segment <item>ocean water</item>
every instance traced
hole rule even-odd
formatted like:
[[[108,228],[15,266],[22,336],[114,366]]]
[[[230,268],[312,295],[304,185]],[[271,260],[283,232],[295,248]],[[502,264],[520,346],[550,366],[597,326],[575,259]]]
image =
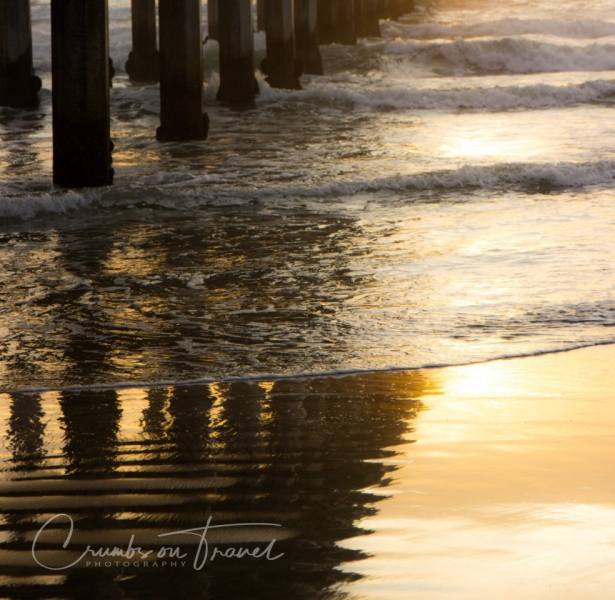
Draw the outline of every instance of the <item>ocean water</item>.
[[[152,383],[457,364],[614,341],[615,293],[613,106],[615,99],[615,25],[607,1],[580,7],[576,2],[426,2],[399,23],[382,21],[383,39],[361,39],[356,47],[324,46],[325,77],[304,77],[302,91],[274,90],[259,75],[260,95],[254,107],[238,111],[215,103],[217,47],[214,41],[204,47],[207,108],[213,126],[207,142],[162,145],[154,140],[159,108],[157,86],[131,86],[122,68],[131,46],[129,1],[111,0],[111,53],[118,72],[112,92],[115,186],[96,190],[62,190],[51,186],[49,2],[33,2],[36,69],[44,81],[41,107],[34,111],[1,110],[0,191],[1,244],[0,383],[7,390],[141,382]],[[257,64],[264,53],[264,33],[256,34]]]
[[[111,93],[115,186],[99,190],[64,190],[52,186],[49,1],[32,0],[35,66],[44,83],[39,109],[24,111],[0,109],[0,592],[1,598],[134,598],[344,600],[412,599],[599,600],[613,596],[613,404],[604,400],[612,395],[614,346],[555,355],[561,350],[615,343],[615,19],[610,2],[458,0],[423,1],[399,22],[381,21],[382,39],[361,39],[356,47],[322,47],[326,76],[302,78],[302,91],[272,90],[258,73],[260,94],[254,106],[239,110],[216,104],[218,48],[213,41],[204,45],[209,140],[185,144],[159,143],[154,137],[159,118],[158,87],[131,85],[123,69],[131,44],[129,0],[109,0],[111,51],[117,73]],[[274,544],[280,560],[218,558],[203,569],[129,559],[129,564],[67,566],[87,548],[126,548],[131,538],[157,555],[165,545],[181,547],[193,561],[199,539],[157,536],[204,525],[233,525],[208,532],[208,542],[225,552]],[[255,38],[257,65],[264,54],[264,35]],[[511,362],[492,359],[537,354],[545,355]],[[66,545],[70,519],[76,530]]]

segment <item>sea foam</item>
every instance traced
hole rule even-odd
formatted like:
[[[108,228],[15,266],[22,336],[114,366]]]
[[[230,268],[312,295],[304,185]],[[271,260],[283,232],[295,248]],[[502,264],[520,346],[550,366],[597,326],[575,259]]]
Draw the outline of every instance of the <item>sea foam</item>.
[[[90,190],[79,193],[72,191],[22,195],[17,197],[0,194],[0,218],[29,220],[42,214],[62,214],[72,210],[96,207],[113,209],[142,207],[182,210],[210,205],[245,204],[258,200],[265,202],[271,200],[300,198],[329,199],[383,191],[404,194],[433,191],[450,192],[476,189],[483,190],[516,190],[520,193],[550,192],[555,190],[576,189],[591,186],[613,187],[615,183],[615,161],[599,161],[591,163],[546,163],[540,164],[520,163],[477,166],[465,165],[458,169],[446,169],[360,180],[356,179],[309,185],[268,184],[264,187],[240,191],[232,183],[214,184],[208,176],[195,174],[191,183],[178,188],[174,183],[152,187],[144,180],[137,199],[132,189],[117,187],[108,189]]]
[[[428,67],[435,73],[442,75],[456,75],[490,73],[497,74],[514,73],[520,74],[527,73],[578,71],[606,71],[615,69],[615,45],[594,43],[582,46],[561,45],[520,38],[503,38],[492,40],[464,40],[429,43],[398,39],[387,43],[384,48],[384,53],[401,59],[410,60],[418,66]]]
[[[466,87],[443,89],[417,89],[409,86],[385,87],[350,85],[342,85],[338,82],[332,83],[312,83],[301,91],[274,90],[262,82],[259,102],[278,102],[282,101],[299,102],[332,106],[342,106],[346,105],[376,109],[441,110],[458,110],[463,109],[495,111],[503,111],[513,109],[529,109],[558,108],[581,104],[610,104],[615,102],[615,81],[596,80],[577,84],[559,86],[544,84],[538,84],[522,86]],[[212,85],[218,85],[218,79],[212,79]],[[210,89],[207,96],[215,97]]]
[[[388,38],[439,39],[448,39],[529,35],[544,35],[556,37],[576,39],[594,39],[611,36],[615,36],[615,22],[590,19],[582,19],[570,21],[566,21],[555,19],[530,19],[508,18],[495,21],[447,25],[435,23],[407,24],[390,21],[381,22],[381,29],[383,36]]]

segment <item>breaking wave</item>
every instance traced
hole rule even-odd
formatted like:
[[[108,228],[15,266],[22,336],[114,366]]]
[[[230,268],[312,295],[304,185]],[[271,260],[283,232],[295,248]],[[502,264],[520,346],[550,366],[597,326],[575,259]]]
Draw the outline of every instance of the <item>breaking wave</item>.
[[[260,102],[288,100],[294,102],[306,102],[330,105],[350,105],[380,109],[408,109],[453,110],[468,109],[494,111],[521,109],[559,108],[580,104],[610,104],[615,102],[615,81],[596,80],[574,85],[557,86],[544,84],[521,86],[497,86],[489,88],[468,87],[444,89],[418,89],[406,87],[378,87],[341,86],[337,84],[314,84],[299,92],[272,89],[265,85],[261,85]]]
[[[563,163],[527,164],[521,163],[480,166],[467,165],[455,170],[432,171],[359,181],[355,180],[308,186],[282,184],[250,189],[242,193],[232,184],[216,184],[207,176],[195,176],[189,186],[177,187],[173,175],[168,175],[171,182],[165,189],[164,177],[160,177],[158,187],[148,189],[146,180],[134,183],[140,194],[129,188],[116,187],[78,192],[73,191],[9,196],[0,194],[0,218],[28,220],[42,214],[63,214],[69,211],[91,207],[128,208],[143,206],[173,209],[232,203],[245,204],[258,200],[262,201],[298,198],[330,198],[350,196],[366,192],[388,191],[401,193],[434,191],[491,190],[516,189],[521,192],[534,193],[599,185],[609,187],[615,185],[615,161],[600,161],[592,163]]]
[[[381,23],[381,29],[383,36],[387,38],[440,39],[449,39],[487,37],[497,37],[521,35],[545,35],[564,38],[579,39],[594,39],[611,36],[615,36],[615,22],[586,19],[567,21],[552,19],[530,19],[508,18],[495,21],[485,22],[445,25],[434,23],[425,23],[412,25],[389,21]]]
[[[429,43],[400,40],[388,42],[383,51],[391,58],[410,60],[421,66],[430,68],[434,73],[441,75],[532,73],[574,71],[606,71],[615,69],[615,45],[594,43],[584,46],[571,46],[546,43],[520,38],[505,38],[494,40],[467,41],[463,40],[440,43]]]

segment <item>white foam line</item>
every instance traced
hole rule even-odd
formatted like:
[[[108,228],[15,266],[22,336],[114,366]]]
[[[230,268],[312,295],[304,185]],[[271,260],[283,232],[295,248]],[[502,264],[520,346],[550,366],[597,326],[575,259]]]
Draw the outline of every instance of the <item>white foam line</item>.
[[[263,103],[287,101],[329,105],[334,107],[344,105],[352,105],[369,109],[442,110],[475,110],[495,112],[513,110],[532,110],[548,108],[561,108],[583,104],[615,104],[615,81],[603,80],[595,80],[578,84],[560,85],[536,84],[524,86],[500,86],[480,88],[417,89],[406,86],[386,87],[373,89],[353,87],[346,87],[331,83],[321,83],[313,84],[301,91],[290,91],[270,88],[264,81],[260,83],[261,93],[256,102]],[[217,84],[217,80],[212,83],[214,89]]]
[[[296,380],[315,379],[327,377],[344,377],[356,375],[380,373],[392,373],[408,371],[428,370],[477,365],[500,361],[562,353],[592,347],[611,345],[615,345],[615,340],[601,340],[594,342],[581,343],[560,348],[540,350],[530,352],[502,355],[490,358],[451,363],[428,363],[418,366],[406,366],[365,369],[347,369],[317,372],[300,372],[296,374],[267,374],[220,378],[202,378],[179,381],[135,382],[126,382],[103,384],[79,385],[63,387],[38,387],[10,390],[0,390],[4,394],[40,394],[50,392],[74,392],[153,388],[162,388],[206,385],[214,383],[219,384],[242,382],[261,381],[272,382],[286,380]]]
[[[364,181],[355,180],[324,183],[317,187],[273,186],[240,190],[220,185],[213,189],[207,176],[190,180],[190,188],[180,189],[170,186],[141,189],[141,194],[152,193],[147,204],[177,210],[187,201],[196,201],[197,205],[207,204],[222,198],[231,197],[246,202],[255,198],[325,198],[350,196],[364,192],[393,191],[423,191],[438,190],[443,192],[464,189],[498,190],[512,186],[521,191],[547,187],[560,188],[581,188],[598,185],[611,186],[615,184],[615,162],[603,160],[591,163],[520,163],[485,165],[465,165],[460,168],[393,175]],[[12,197],[7,200],[0,195],[0,219],[31,219],[42,213],[64,213],[72,209],[106,206],[106,202],[111,196],[112,190],[102,191],[87,190],[82,196],[68,191],[64,202],[60,194],[50,198],[48,194],[23,198],[17,203]],[[115,188],[115,199],[112,204],[115,209],[132,205],[131,189]]]
[[[418,39],[470,38],[477,37],[504,36],[537,34],[563,38],[584,39],[593,39],[615,35],[615,22],[592,19],[576,19],[572,21],[565,21],[557,19],[532,19],[507,18],[498,20],[467,24],[442,25],[435,23],[406,24],[390,21],[383,22],[381,26],[385,37],[406,37]]]
[[[529,73],[583,71],[606,71],[615,69],[615,45],[594,43],[584,46],[559,45],[520,38],[502,38],[471,41],[462,40],[439,42],[421,42],[399,39],[387,43],[384,47],[384,53],[400,57],[404,56],[427,67],[435,67],[438,71],[449,70],[458,75],[466,73]]]

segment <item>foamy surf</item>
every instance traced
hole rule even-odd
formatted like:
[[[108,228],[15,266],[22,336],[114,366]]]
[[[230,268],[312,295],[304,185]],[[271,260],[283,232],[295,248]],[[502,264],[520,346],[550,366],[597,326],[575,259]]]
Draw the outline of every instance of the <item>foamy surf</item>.
[[[43,214],[63,214],[73,210],[97,207],[110,209],[144,207],[184,210],[212,204],[246,204],[256,201],[276,201],[276,199],[309,198],[326,200],[370,192],[388,191],[406,194],[414,192],[437,191],[445,193],[475,189],[483,191],[513,189],[523,194],[580,189],[589,186],[615,187],[615,161],[599,161],[591,163],[517,163],[480,166],[466,165],[458,169],[431,171],[362,180],[351,180],[307,186],[269,183],[242,191],[232,184],[216,182],[206,175],[178,179],[173,173],[157,175],[155,188],[151,177],[136,182],[129,188],[112,188],[79,192],[72,191],[10,196],[0,194],[0,218],[29,220]],[[404,196],[405,201],[412,201],[412,197]],[[423,198],[417,197],[419,203]]]
[[[615,45],[594,43],[582,46],[563,45],[520,38],[507,37],[500,39],[478,40],[462,40],[442,42],[419,42],[400,39],[386,43],[383,50],[385,54],[413,62],[422,67],[431,69],[435,74],[461,76],[467,74],[479,74],[512,73],[521,74],[575,71],[606,71],[615,69]]]
[[[592,19],[581,19],[569,21],[557,19],[536,19],[506,18],[493,21],[473,23],[458,23],[450,25],[430,23],[409,24],[391,21],[385,21],[381,23],[381,30],[384,37],[389,38],[407,38],[424,40],[437,39],[446,39],[517,36],[524,35],[543,35],[563,38],[580,39],[596,39],[615,35],[615,22]]]
[[[366,369],[338,369],[329,371],[299,372],[292,374],[280,374],[272,373],[247,375],[238,377],[227,377],[223,378],[205,377],[182,380],[148,381],[129,381],[83,385],[74,385],[62,387],[30,387],[19,389],[0,389],[0,393],[13,394],[39,394],[51,392],[66,392],[71,393],[89,391],[144,389],[168,388],[179,386],[196,386],[245,382],[270,382],[290,380],[300,380],[326,378],[341,378],[356,375],[383,373],[393,373],[407,371],[428,370],[484,364],[500,361],[557,354],[595,347],[615,345],[615,339],[575,344],[562,347],[526,352],[506,354],[488,358],[469,361],[434,363]]]
[[[456,363],[604,340],[613,327],[611,206],[615,192],[615,161],[610,142],[610,109],[615,93],[615,20],[604,0],[585,7],[551,2],[530,14],[523,3],[456,2],[404,17],[401,23],[381,22],[385,38],[360,40],[357,46],[322,46],[326,75],[303,77],[303,91],[272,90],[258,74],[261,94],[254,106],[234,110],[217,103],[219,47],[211,40],[203,47],[207,110],[212,124],[208,140],[187,144],[159,144],[153,137],[159,121],[159,87],[131,85],[122,69],[131,46],[129,1],[110,0],[110,49],[117,73],[111,93],[115,183],[108,189],[64,191],[52,186],[50,92],[44,90],[40,108],[22,114],[2,110],[0,218],[3,222],[3,319],[0,325],[0,379],[14,388],[107,381],[178,382],[210,373],[217,382],[229,375],[296,374],[381,367]],[[33,2],[35,67],[49,89],[49,1]],[[256,35],[255,67],[265,51],[263,33]]]
[[[59,190],[52,193],[28,194],[22,194],[13,196],[0,192],[0,218],[9,219],[19,219],[26,220],[31,219],[41,214],[64,214],[68,212],[89,207],[98,202],[101,192],[97,191],[81,192],[63,191]]]
[[[519,86],[465,87],[446,89],[417,89],[410,86],[404,87],[370,87],[351,84],[345,85],[338,83],[312,83],[300,92],[273,89],[261,81],[261,92],[258,102],[279,102],[308,103],[334,107],[351,106],[376,109],[435,110],[479,110],[483,111],[528,110],[550,108],[560,108],[582,104],[615,104],[615,81],[597,80],[574,85],[565,85],[561,86],[542,84]],[[212,80],[208,89],[208,97],[213,98],[218,85],[218,78]]]

